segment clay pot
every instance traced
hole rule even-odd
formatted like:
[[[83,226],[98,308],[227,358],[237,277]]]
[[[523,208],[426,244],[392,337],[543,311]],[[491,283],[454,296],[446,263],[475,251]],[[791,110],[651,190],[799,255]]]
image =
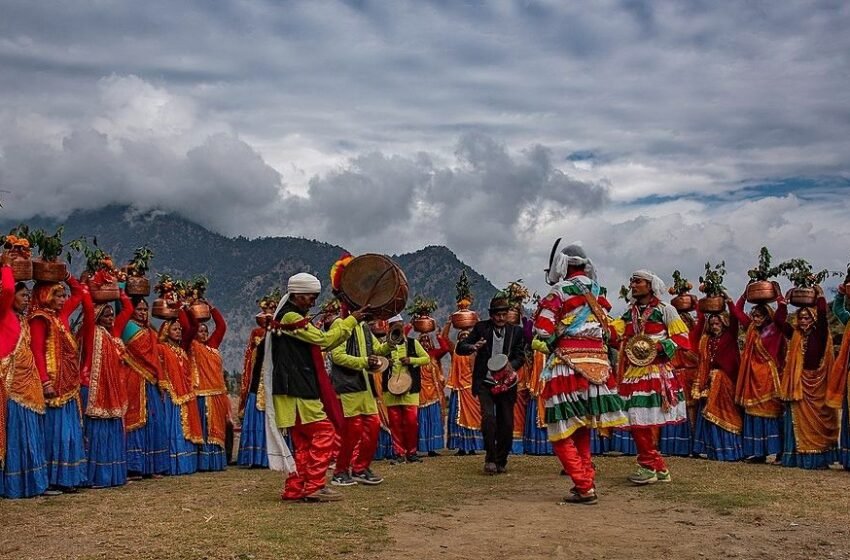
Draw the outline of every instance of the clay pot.
[[[474,311],[467,309],[461,309],[451,314],[451,322],[454,328],[460,330],[471,329],[478,321],[478,314]]]
[[[52,282],[62,282],[67,278],[68,274],[67,266],[63,262],[55,261],[46,261],[39,259],[32,261],[32,278],[37,281]]]
[[[817,291],[813,288],[794,288],[790,290],[789,299],[789,303],[798,307],[807,307],[814,306],[817,300]]]
[[[746,286],[746,300],[751,303],[758,304],[768,303],[776,300],[778,295],[772,282],[768,281],[753,281]]]
[[[203,301],[199,301],[189,306],[189,313],[194,317],[196,321],[201,322],[205,322],[211,319],[210,305]]]
[[[426,316],[417,316],[412,320],[413,329],[417,332],[423,334],[430,333],[436,330],[436,323],[434,319],[430,317]]]
[[[12,269],[13,275],[15,281],[24,281],[31,280],[33,276],[33,268],[31,259],[22,256],[19,254],[14,257],[10,265]]]
[[[698,309],[704,313],[720,313],[724,311],[726,307],[726,302],[724,296],[707,296],[698,300]]]
[[[99,304],[106,303],[120,299],[120,289],[117,282],[111,282],[97,286],[89,283],[89,289],[94,303]]]
[[[151,310],[151,315],[156,318],[167,320],[176,319],[178,316],[178,310],[169,307],[167,301],[161,298],[154,300]]]
[[[518,309],[510,309],[507,313],[507,323],[511,325],[519,325],[521,322],[521,315]]]
[[[683,313],[690,312],[695,309],[697,302],[697,298],[691,294],[680,294],[671,299],[671,304],[678,312]]]
[[[151,290],[149,281],[146,277],[140,276],[128,276],[126,281],[125,292],[130,296],[140,296],[145,297],[149,295]]]

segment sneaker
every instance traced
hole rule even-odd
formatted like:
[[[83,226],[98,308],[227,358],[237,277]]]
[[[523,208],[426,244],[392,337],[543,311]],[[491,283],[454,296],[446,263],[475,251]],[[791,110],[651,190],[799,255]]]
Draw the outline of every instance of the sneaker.
[[[378,485],[382,483],[384,479],[381,477],[376,475],[369,469],[365,469],[364,471],[356,473],[352,473],[351,478],[355,481],[360,484],[371,485]]]
[[[422,462],[422,459],[416,454],[411,454],[406,457],[407,461],[411,463],[415,463]]]
[[[489,475],[493,475],[497,474],[498,470],[497,464],[493,463],[485,463],[484,468],[484,472]]]
[[[571,493],[562,500],[559,504],[575,504],[592,505],[598,503],[598,497],[595,490],[591,489],[586,493],[581,493],[577,491]]]
[[[673,481],[668,469],[663,471],[656,471],[656,475],[658,482],[669,483]]]
[[[356,482],[349,473],[343,472],[338,474],[334,474],[331,480],[331,484],[335,486],[345,487],[346,486],[352,486],[357,484],[357,480]]]
[[[658,479],[656,471],[640,466],[639,466],[633,474],[629,475],[628,480],[634,484],[639,485],[643,485],[652,484],[658,482]]]
[[[304,497],[304,501],[311,502],[325,502],[338,501],[343,499],[343,495],[339,492],[326,487]]]

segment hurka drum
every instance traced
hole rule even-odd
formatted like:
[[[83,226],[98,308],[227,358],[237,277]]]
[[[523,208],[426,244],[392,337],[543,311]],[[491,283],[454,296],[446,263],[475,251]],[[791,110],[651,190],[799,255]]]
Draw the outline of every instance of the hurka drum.
[[[390,393],[397,396],[403,395],[409,391],[412,386],[413,379],[409,372],[405,368],[399,371],[391,374],[387,382],[387,388]]]
[[[353,258],[345,268],[341,276],[339,298],[354,310],[369,306],[372,319],[386,320],[400,313],[406,306],[408,294],[408,282],[401,268],[387,256],[369,253]]]
[[[487,366],[489,373],[485,381],[491,385],[490,390],[492,394],[500,394],[506,392],[517,384],[518,380],[517,374],[513,369],[508,359],[507,355],[501,353],[493,355],[488,361]]]

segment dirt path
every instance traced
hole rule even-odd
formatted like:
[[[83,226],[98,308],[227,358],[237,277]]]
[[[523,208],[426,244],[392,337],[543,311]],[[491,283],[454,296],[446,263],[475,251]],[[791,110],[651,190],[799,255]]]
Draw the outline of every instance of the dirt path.
[[[850,528],[837,524],[831,526],[812,522],[775,519],[748,519],[735,515],[724,515],[688,505],[672,504],[652,498],[652,488],[619,488],[595,506],[567,506],[555,504],[558,494],[534,496],[523,495],[510,499],[493,499],[440,514],[423,514],[403,513],[388,521],[393,541],[379,558],[387,560],[432,558],[463,559],[521,558],[526,559],[608,559],[615,558],[648,559],[670,558],[727,559],[738,558],[774,560],[819,558],[850,559]]]

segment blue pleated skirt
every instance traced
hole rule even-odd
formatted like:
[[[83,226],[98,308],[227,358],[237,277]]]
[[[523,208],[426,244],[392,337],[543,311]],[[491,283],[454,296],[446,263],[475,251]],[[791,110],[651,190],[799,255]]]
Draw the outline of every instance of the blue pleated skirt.
[[[225,470],[227,462],[226,454],[224,448],[214,444],[205,443],[198,446],[198,471],[220,471]],[[204,440],[206,443],[208,436],[206,405],[206,397],[200,396],[196,399],[201,419]]]
[[[44,416],[26,408],[11,400],[7,401],[7,446],[4,466],[0,470],[0,496],[8,498],[25,498],[37,496],[43,493],[48,487],[48,474],[45,455]]]
[[[602,455],[612,450],[612,437],[602,437],[599,432],[599,430],[595,428],[590,428],[590,439],[591,455]]]
[[[86,481],[86,462],[82,424],[79,406],[77,399],[72,399],[60,407],[47,407],[44,417],[45,453],[47,464],[49,485],[69,488],[83,486]]]
[[[155,384],[145,382],[146,400],[146,412],[147,420],[145,425],[127,433],[127,451],[128,471],[145,475],[164,474],[168,471],[169,455],[168,440],[165,429],[165,410],[163,397]]]
[[[481,431],[468,428],[458,425],[457,420],[459,409],[459,397],[457,391],[452,391],[449,398],[448,417],[448,449],[455,449],[466,452],[484,450],[483,439]]]
[[[615,429],[612,432],[611,443],[610,447],[612,452],[617,452],[626,455],[637,455],[637,449],[630,431],[629,430]]]
[[[742,435],[742,441],[743,457],[763,457],[781,453],[781,436],[782,422],[781,418],[769,418],[754,416],[745,413]]]
[[[742,440],[741,436],[728,431],[710,422],[700,413],[697,417],[696,421],[693,452],[700,454],[705,454],[709,460],[728,461],[739,461],[744,457],[742,447]]]
[[[87,449],[87,485],[97,487],[106,487],[119,486],[125,484],[127,480],[127,464],[126,439],[122,418],[103,418],[85,417],[85,434]]]
[[[393,445],[392,438],[390,431],[382,426],[379,432],[378,443],[374,457],[374,460],[392,459],[396,457]]]
[[[164,398],[165,416],[165,425],[168,438],[168,475],[179,475],[195,473],[198,467],[198,458],[197,445],[185,439],[183,432],[180,407],[174,404],[169,398]]]
[[[667,424],[661,427],[659,431],[659,437],[658,448],[659,452],[665,455],[678,456],[690,456],[692,451],[693,446],[690,422],[686,421],[673,424]]]
[[[827,469],[837,458],[837,454],[835,449],[831,449],[820,453],[797,453],[796,448],[796,440],[793,428],[793,422],[791,406],[787,406],[784,416],[784,448],[782,458],[782,462],[783,466],[807,469]]]
[[[525,423],[523,438],[523,450],[525,454],[534,455],[553,455],[553,450],[549,441],[546,427],[540,428],[537,426],[538,406],[538,402],[537,398],[529,396],[529,401],[526,408]]]
[[[257,394],[249,393],[246,401],[241,430],[237,463],[241,466],[258,467],[268,467],[268,461],[265,426],[266,422],[265,411],[257,410],[256,405]]]
[[[426,406],[418,408],[418,452],[425,452],[437,451],[445,448],[445,431],[444,433],[442,410],[439,401]]]

